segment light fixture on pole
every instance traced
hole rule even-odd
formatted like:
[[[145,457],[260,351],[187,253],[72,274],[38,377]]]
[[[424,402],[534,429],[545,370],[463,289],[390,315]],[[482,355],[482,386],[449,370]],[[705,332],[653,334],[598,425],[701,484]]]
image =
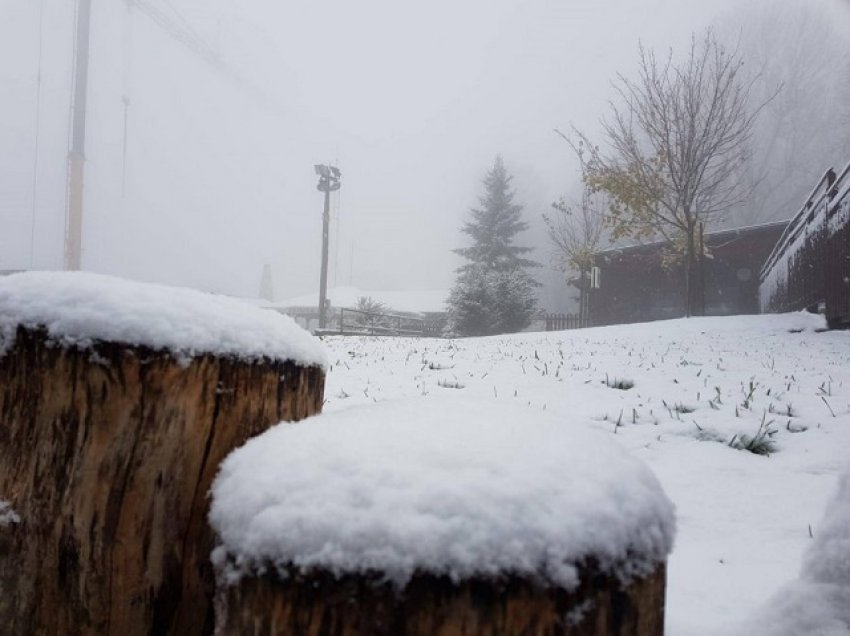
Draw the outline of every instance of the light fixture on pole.
[[[335,166],[318,164],[313,167],[320,178],[316,188],[324,194],[322,253],[319,300],[319,329],[326,329],[327,294],[327,279],[328,261],[330,193],[340,189],[340,170]]]

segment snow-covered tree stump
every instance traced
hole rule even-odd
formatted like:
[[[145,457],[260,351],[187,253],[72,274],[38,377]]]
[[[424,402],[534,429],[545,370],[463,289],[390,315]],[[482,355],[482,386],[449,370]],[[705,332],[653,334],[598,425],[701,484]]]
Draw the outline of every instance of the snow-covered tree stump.
[[[221,460],[235,448],[280,420],[297,420],[321,411],[325,357],[320,345],[285,317],[235,301],[186,290],[139,284],[86,274],[32,273],[0,278],[0,500],[15,517],[0,515],[0,632],[10,635],[49,634],[201,634],[212,632],[214,579],[209,557],[215,541],[207,521],[209,488]]]
[[[661,564],[654,572],[624,585],[614,576],[601,574],[592,568],[580,569],[581,585],[572,591],[539,583],[528,577],[509,576],[467,579],[455,582],[447,576],[416,575],[400,590],[381,580],[381,576],[345,575],[338,577],[326,570],[283,578],[276,574],[265,574],[224,589],[219,633],[232,636],[283,635],[320,636],[328,633],[337,636],[477,636],[481,635],[646,636],[663,634],[664,619],[665,569]]]
[[[218,584],[216,632],[224,635],[453,636],[492,634],[651,636],[663,634],[666,560],[674,534],[673,508],[649,470],[602,435],[544,413],[509,403],[430,397],[329,414],[287,427],[275,427],[228,456],[214,484],[210,519],[221,542],[214,553]]]

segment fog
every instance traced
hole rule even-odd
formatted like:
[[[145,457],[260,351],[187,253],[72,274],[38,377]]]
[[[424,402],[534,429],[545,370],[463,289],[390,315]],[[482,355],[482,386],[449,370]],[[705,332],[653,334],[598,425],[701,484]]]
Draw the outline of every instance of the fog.
[[[561,195],[575,191],[579,178],[577,161],[553,130],[577,126],[592,136],[611,96],[615,73],[634,71],[638,42],[662,49],[686,46],[691,34],[712,24],[737,25],[741,1],[665,0],[478,0],[405,3],[389,0],[302,2],[198,0],[93,0],[88,95],[82,267],[87,270],[256,298],[264,264],[271,265],[276,299],[295,296],[318,289],[322,196],[316,189],[314,163],[332,163],[342,170],[342,188],[333,198],[329,285],[353,285],[366,290],[448,289],[460,260],[450,251],[465,244],[459,228],[482,189],[480,181],[498,153],[503,157],[531,227],[524,239],[541,263],[541,306],[561,308],[570,292],[549,264],[549,249],[539,216]],[[0,269],[61,269],[66,221],[66,177],[74,30],[74,3],[63,0],[3,0],[0,11]],[[832,22],[848,19],[836,0],[799,0]]]

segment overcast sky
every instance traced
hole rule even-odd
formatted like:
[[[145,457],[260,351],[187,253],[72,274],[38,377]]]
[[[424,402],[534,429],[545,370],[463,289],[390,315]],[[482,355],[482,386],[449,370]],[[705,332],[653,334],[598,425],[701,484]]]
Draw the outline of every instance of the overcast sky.
[[[548,251],[539,228],[539,215],[577,180],[575,160],[552,130],[574,125],[593,131],[610,95],[614,73],[634,70],[638,39],[650,46],[681,48],[692,34],[741,5],[741,0],[437,0],[415,3],[387,0],[272,1],[146,0],[142,2],[220,53],[226,68],[213,68],[137,7],[129,11],[125,0],[93,0],[83,269],[248,296],[258,294],[263,263],[271,264],[278,299],[301,294],[318,288],[322,199],[315,189],[314,162],[334,162],[343,170],[343,187],[333,204],[331,283],[375,290],[448,289],[459,261],[450,250],[464,244],[458,229],[480,193],[480,181],[497,153],[502,154],[533,230],[526,241],[540,244],[536,259],[548,264]],[[0,0],[0,265],[0,269],[62,267],[73,8],[69,0]],[[833,0],[798,0],[827,7]]]

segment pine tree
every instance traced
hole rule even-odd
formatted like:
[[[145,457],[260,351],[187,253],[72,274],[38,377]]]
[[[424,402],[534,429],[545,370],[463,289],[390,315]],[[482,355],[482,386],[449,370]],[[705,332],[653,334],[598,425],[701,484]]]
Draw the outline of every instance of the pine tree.
[[[485,191],[480,200],[480,207],[471,209],[471,219],[464,224],[462,231],[473,239],[473,245],[454,250],[469,261],[458,269],[456,281],[448,299],[450,326],[451,330],[460,335],[486,335],[519,331],[529,325],[536,306],[535,289],[538,285],[526,271],[538,264],[524,257],[532,248],[514,245],[514,237],[529,227],[521,218],[522,206],[513,202],[514,194],[510,187],[512,177],[507,173],[501,158],[497,157],[493,166],[483,181]]]
[[[451,291],[447,302],[449,310],[449,331],[454,334],[463,335],[483,335],[496,333],[497,317],[493,308],[495,295],[492,281],[493,273],[486,270],[483,266],[473,264],[459,268],[457,279]]]

